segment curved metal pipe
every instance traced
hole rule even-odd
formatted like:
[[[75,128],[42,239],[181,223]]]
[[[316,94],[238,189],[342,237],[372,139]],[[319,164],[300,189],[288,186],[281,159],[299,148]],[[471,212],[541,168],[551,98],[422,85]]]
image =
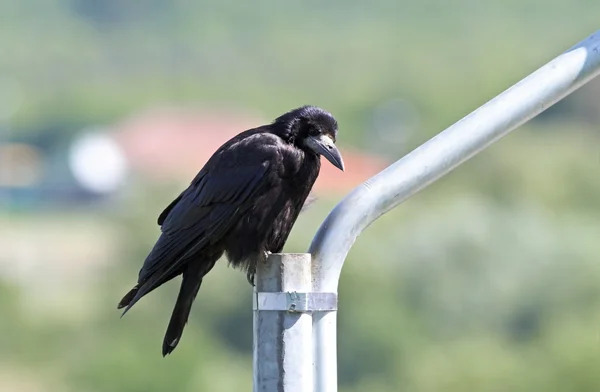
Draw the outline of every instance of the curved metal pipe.
[[[339,279],[346,256],[359,234],[380,216],[455,168],[519,126],[523,124],[589,81],[600,73],[600,31],[598,31],[442,132],[355,189],[336,206],[320,227],[309,249],[313,259],[313,291],[318,292],[337,292]],[[336,325],[335,312],[321,312],[313,314],[315,353],[315,392],[333,392],[337,390]]]

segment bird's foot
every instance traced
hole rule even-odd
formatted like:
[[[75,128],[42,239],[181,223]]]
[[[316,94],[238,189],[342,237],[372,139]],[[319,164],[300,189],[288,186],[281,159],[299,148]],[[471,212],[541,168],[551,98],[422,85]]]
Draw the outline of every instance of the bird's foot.
[[[255,286],[255,281],[256,267],[253,267],[248,270],[247,275],[247,279],[251,286]],[[263,251],[264,257],[261,262],[265,262],[272,253],[273,252],[267,251]]]
[[[255,285],[255,270],[253,269],[254,270],[249,270],[247,273],[247,279],[250,285],[254,287]]]

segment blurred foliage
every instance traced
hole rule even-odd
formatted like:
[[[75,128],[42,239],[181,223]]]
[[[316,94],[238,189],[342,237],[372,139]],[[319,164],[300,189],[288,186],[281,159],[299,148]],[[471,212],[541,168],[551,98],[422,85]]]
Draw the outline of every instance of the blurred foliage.
[[[208,105],[233,104],[260,109],[268,119],[301,102],[319,104],[336,113],[345,133],[344,143],[360,140],[357,134],[365,125],[365,117],[379,102],[396,97],[409,99],[420,114],[423,129],[429,136],[496,94],[595,29],[600,3],[591,0],[561,1],[536,0],[495,2],[430,0],[417,2],[381,0],[370,2],[284,2],[262,1],[245,4],[229,1],[158,1],[30,0],[22,2],[3,0],[0,5],[0,45],[3,49],[0,70],[19,81],[23,103],[13,120],[14,126],[29,127],[50,122],[111,121],[136,109],[169,101],[173,103],[201,102]],[[597,107],[579,103],[571,106],[597,115]]]
[[[598,155],[592,153],[595,136],[575,131],[586,142],[557,133],[546,136],[543,149],[534,143],[536,133],[528,131],[511,136],[445,179],[374,223],[358,240],[347,261],[340,285],[339,337],[338,341],[341,391],[436,391],[440,390],[595,391],[600,387],[598,344],[600,315],[599,210],[600,185],[581,186],[581,175],[596,171]],[[150,295],[122,320],[114,304],[133,282],[141,261],[158,233],[154,216],[170,197],[168,190],[158,190],[142,204],[133,196],[122,208],[100,218],[113,223],[121,238],[122,258],[109,265],[82,294],[93,308],[80,323],[60,316],[45,320],[27,310],[15,287],[2,286],[2,313],[1,356],[19,366],[41,370],[41,376],[60,380],[60,392],[67,386],[75,391],[249,390],[251,383],[251,290],[242,274],[220,264],[205,282],[180,347],[167,360],[160,357],[160,345],[178,285],[175,281]],[[303,252],[319,224],[336,201],[323,199],[300,217],[285,251]],[[518,178],[498,191],[484,191],[490,173],[499,181]],[[561,190],[584,193],[586,197],[555,197]],[[481,162],[489,163],[489,172],[483,173]],[[510,160],[501,154],[511,152]]]
[[[419,111],[421,131],[410,143],[417,145],[597,28],[600,2],[591,0],[423,1],[238,2],[46,0],[4,1],[0,1],[0,72],[18,80],[23,101],[10,126],[21,132],[61,124],[111,122],[140,108],[165,102],[210,105],[232,104],[264,110],[267,117],[307,101],[334,111],[343,128],[342,143],[360,145],[367,115],[380,102],[397,96],[409,100]],[[358,240],[350,254],[341,280],[338,345],[341,392],[442,391],[600,391],[600,263],[600,194],[598,141],[600,86],[596,81],[377,221]],[[160,346],[179,284],[175,281],[145,298],[122,320],[115,304],[134,282],[140,264],[157,236],[156,216],[178,191],[178,186],[160,188],[135,182],[121,201],[104,210],[70,212],[112,226],[119,238],[119,255],[81,287],[68,286],[50,313],[38,310],[47,307],[35,280],[22,287],[0,281],[0,389],[6,387],[5,374],[24,374],[43,391],[235,391],[251,389],[251,290],[242,274],[221,263],[204,283],[180,346],[170,358],[160,358]],[[338,199],[323,199],[300,217],[285,250],[303,253],[319,224]],[[37,217],[61,227],[65,211]]]

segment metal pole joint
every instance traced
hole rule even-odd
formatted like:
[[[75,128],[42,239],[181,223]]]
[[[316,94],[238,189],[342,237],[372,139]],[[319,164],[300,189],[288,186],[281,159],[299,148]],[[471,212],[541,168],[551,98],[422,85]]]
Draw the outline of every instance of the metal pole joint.
[[[325,293],[315,292],[301,292],[293,291],[291,292],[256,292],[253,298],[253,310],[268,311],[285,311],[295,313],[304,313],[332,311],[337,311],[337,306],[338,300],[337,293],[323,292]]]

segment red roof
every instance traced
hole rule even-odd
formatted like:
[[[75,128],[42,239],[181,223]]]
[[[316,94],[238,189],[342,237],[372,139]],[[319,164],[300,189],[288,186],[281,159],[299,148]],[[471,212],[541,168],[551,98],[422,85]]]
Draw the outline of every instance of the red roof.
[[[264,119],[248,113],[225,111],[194,111],[178,109],[161,109],[138,114],[117,125],[115,136],[122,146],[133,169],[156,181],[179,179],[186,182],[190,180],[218,147],[227,140],[242,131],[266,123]],[[367,155],[355,150],[340,148],[345,164],[345,172],[341,172],[328,163],[323,162],[321,172],[314,188],[315,193],[345,193],[380,171],[388,165],[382,158]]]

